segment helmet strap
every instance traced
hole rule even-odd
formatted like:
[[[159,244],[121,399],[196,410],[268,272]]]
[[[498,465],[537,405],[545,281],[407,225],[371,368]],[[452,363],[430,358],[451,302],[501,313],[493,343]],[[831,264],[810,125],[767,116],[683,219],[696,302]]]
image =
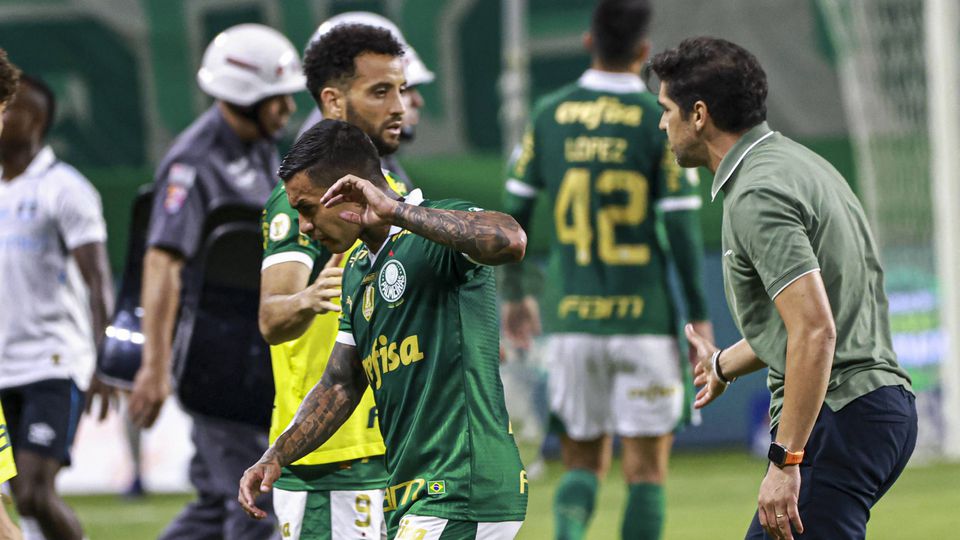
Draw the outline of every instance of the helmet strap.
[[[268,132],[260,119],[259,114],[261,109],[267,100],[273,96],[269,96],[259,100],[252,104],[247,106],[243,106],[228,102],[224,102],[230,110],[241,116],[250,120],[256,125],[259,132],[262,137],[269,140],[277,140],[277,135]]]

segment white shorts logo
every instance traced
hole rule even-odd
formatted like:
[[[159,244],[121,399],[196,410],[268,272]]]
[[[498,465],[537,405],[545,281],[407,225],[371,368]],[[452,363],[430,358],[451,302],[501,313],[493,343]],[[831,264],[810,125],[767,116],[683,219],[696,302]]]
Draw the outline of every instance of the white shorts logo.
[[[404,292],[407,281],[405,270],[402,264],[396,260],[389,260],[380,271],[378,283],[378,288],[382,297],[389,302],[394,302],[401,298]]]
[[[56,437],[56,433],[52,427],[45,423],[34,423],[29,426],[28,435],[28,441],[33,444],[40,446],[49,447]]]

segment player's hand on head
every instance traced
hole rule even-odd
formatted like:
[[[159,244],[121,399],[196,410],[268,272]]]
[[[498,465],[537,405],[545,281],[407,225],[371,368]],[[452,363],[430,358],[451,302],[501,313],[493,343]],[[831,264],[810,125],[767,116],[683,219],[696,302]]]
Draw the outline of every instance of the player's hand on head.
[[[257,519],[263,519],[268,515],[265,511],[256,506],[256,500],[259,495],[270,491],[275,481],[280,477],[281,467],[277,461],[268,457],[270,450],[262,459],[246,470],[240,481],[239,488],[238,501],[246,513],[251,517]]]
[[[91,377],[85,396],[85,405],[84,409],[86,414],[91,415],[94,407],[93,403],[99,398],[100,404],[99,413],[97,417],[99,421],[103,421],[108,414],[111,404],[115,407],[118,403],[119,398],[117,389],[102,380],[94,373]]]
[[[370,227],[378,226],[390,223],[398,202],[386,195],[383,191],[368,180],[348,174],[337,181],[321,198],[320,202],[328,208],[345,203],[358,203],[361,207],[361,212],[345,210],[338,215],[346,221]]]
[[[340,306],[333,301],[341,296],[343,268],[339,266],[344,254],[334,254],[327,262],[322,270],[313,283],[304,290],[304,295],[310,308],[317,314],[322,314],[341,311]]]
[[[506,302],[502,304],[501,313],[505,335],[512,345],[522,350],[527,350],[531,347],[534,337],[540,335],[542,331],[538,304],[535,298],[527,295],[521,302]]]
[[[137,427],[148,428],[152,426],[158,417],[164,401],[171,392],[170,375],[164,370],[160,370],[144,365],[138,371],[135,377],[133,388],[130,396],[128,409],[131,420]]]

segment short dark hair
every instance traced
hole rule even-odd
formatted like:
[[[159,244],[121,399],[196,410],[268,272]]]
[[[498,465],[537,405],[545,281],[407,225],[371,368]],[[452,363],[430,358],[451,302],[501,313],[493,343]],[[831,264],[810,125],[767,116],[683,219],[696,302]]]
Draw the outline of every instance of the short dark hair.
[[[319,186],[329,186],[346,174],[353,174],[372,181],[379,185],[387,185],[380,164],[380,157],[371,139],[359,128],[351,124],[340,120],[324,119],[308,130],[297,140],[282,160],[278,174],[284,182],[288,181],[301,171],[306,171],[313,184]]]
[[[651,61],[651,68],[660,80],[668,84],[667,95],[677,103],[684,118],[691,112],[695,103],[700,100],[706,103],[711,117],[718,128],[727,132],[742,132],[766,120],[766,99],[768,91],[766,75],[760,64],[754,55],[742,47],[726,40],[710,37],[697,37],[684,40],[675,48],[656,54]]]
[[[32,89],[38,92],[43,98],[46,103],[46,108],[47,114],[44,126],[43,127],[42,134],[45,138],[54,123],[56,111],[56,98],[54,93],[50,87],[41,79],[23,72],[20,77],[21,89],[23,88],[24,83]]]
[[[404,54],[403,47],[390,31],[379,27],[361,24],[342,24],[336,26],[308,46],[305,52],[303,67],[307,88],[315,100],[319,100],[319,94],[324,87],[332,85],[342,86],[355,76],[355,58],[365,53],[383,54],[398,57]]]
[[[593,11],[591,30],[595,53],[603,63],[611,67],[625,67],[635,60],[638,46],[642,40],[646,38],[652,12],[649,0],[601,0]]]
[[[20,76],[20,71],[9,59],[5,50],[0,47],[0,103],[4,103],[9,102],[16,93]]]

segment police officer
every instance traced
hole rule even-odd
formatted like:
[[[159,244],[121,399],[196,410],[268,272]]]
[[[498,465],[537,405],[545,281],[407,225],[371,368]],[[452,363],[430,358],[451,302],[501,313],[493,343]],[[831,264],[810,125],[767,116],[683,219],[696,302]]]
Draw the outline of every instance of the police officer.
[[[170,390],[171,351],[176,317],[181,300],[181,270],[198,254],[205,219],[215,205],[238,204],[262,207],[272,190],[279,163],[275,140],[296,108],[290,94],[306,88],[299,57],[293,45],[276,30],[257,24],[242,24],[220,33],[206,49],[197,78],[200,88],[217,101],[178,136],[156,171],[154,203],[148,233],[142,283],[143,331],[145,338],[142,364],[135,378],[129,409],[133,423],[147,428],[154,423]],[[267,430],[247,424],[193,414],[192,439],[197,450],[190,465],[190,477],[199,498],[187,506],[161,535],[162,539],[226,538],[242,540],[270,538],[274,527],[270,521],[255,522],[247,518],[235,499],[236,485],[246,466],[257,459],[266,448]],[[204,361],[232,361],[227,358],[211,358]]]

